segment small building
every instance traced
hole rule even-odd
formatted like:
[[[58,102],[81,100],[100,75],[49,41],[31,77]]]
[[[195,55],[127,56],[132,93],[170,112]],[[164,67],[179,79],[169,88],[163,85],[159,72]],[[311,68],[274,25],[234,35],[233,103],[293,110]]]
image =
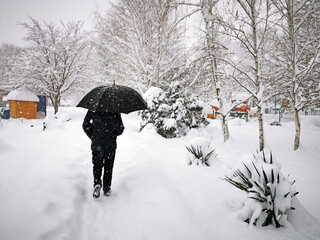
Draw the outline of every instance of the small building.
[[[39,101],[37,105],[37,118],[45,118],[43,117],[47,116],[47,109],[48,101],[48,97],[44,95],[37,95],[39,99]]]
[[[232,97],[231,101],[234,107],[233,108],[230,114],[232,116],[242,117],[243,116],[249,114],[250,110],[250,103],[251,95],[247,93],[243,93],[239,92],[241,93],[232,93]]]
[[[217,99],[214,99],[210,101],[209,104],[211,107],[211,112],[207,114],[207,118],[215,119],[218,116],[219,112],[219,103]]]
[[[9,93],[7,97],[8,102],[9,100],[10,117],[13,118],[17,118],[36,119],[37,117],[37,103],[39,102],[39,98],[32,92],[28,90],[25,88],[20,88]]]

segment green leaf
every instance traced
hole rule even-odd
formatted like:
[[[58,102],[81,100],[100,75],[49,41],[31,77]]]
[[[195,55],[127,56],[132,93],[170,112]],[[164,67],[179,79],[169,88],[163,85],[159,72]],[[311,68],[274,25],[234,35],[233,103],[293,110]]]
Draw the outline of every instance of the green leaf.
[[[208,153],[204,159],[205,164],[206,163],[214,152],[215,150],[214,148],[212,151]]]
[[[298,193],[299,195],[299,192],[295,192],[292,196],[293,197],[297,195]]]
[[[252,163],[256,171],[259,176],[260,178],[261,176],[259,172],[254,163],[253,161]]]
[[[251,188],[253,186],[249,179],[240,171],[242,170],[237,169],[235,172],[236,176],[239,176],[243,182],[243,184],[247,186],[247,189]]]
[[[274,201],[276,196],[277,190],[276,186],[274,192],[274,194],[272,200]]]
[[[263,192],[264,192],[263,188],[255,181],[254,180],[255,185]]]
[[[196,147],[192,145],[189,147],[186,146],[187,150],[192,154],[196,157],[194,158],[201,159],[199,158],[203,157],[203,153],[200,147],[198,146],[196,146]]]
[[[224,179],[222,179],[228,182],[241,190],[248,192],[248,187],[241,183],[235,181],[228,176],[226,175]]]
[[[243,164],[247,170],[249,174],[250,177],[252,177],[252,174],[248,167],[247,167],[245,163],[243,163]]]
[[[265,184],[267,184],[269,182],[266,174],[262,166],[262,170],[264,178]]]
[[[256,200],[260,202],[265,202],[265,200],[255,197],[247,197],[255,200]]]
[[[264,150],[263,152],[262,150],[263,155],[263,159],[266,164],[267,162],[265,156]]]
[[[271,189],[270,188],[267,184],[269,183],[267,176],[262,166],[263,177],[264,175],[264,180],[263,184],[265,188],[265,191],[264,192],[266,196],[271,195],[272,195]]]

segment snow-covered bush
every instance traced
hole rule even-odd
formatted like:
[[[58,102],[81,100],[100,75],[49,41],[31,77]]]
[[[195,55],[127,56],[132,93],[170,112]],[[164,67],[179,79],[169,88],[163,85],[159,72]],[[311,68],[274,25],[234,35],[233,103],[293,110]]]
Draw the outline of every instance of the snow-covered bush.
[[[198,127],[202,124],[207,125],[208,123],[203,113],[203,102],[199,100],[196,96],[188,96],[179,84],[171,84],[167,92],[166,92],[159,88],[155,87],[149,88],[143,96],[148,106],[148,110],[142,112],[141,130],[148,124],[151,123],[155,126],[158,133],[164,137],[169,138],[178,137],[184,135],[192,128]]]
[[[298,194],[294,186],[295,181],[290,181],[289,177],[284,177],[280,170],[282,166],[273,160],[271,151],[269,159],[265,156],[263,151],[254,156],[254,160],[250,162],[244,163],[242,168],[238,168],[229,175],[226,175],[224,179],[225,180],[243,191],[247,192],[247,198],[243,207],[239,212],[240,217],[247,223],[255,225],[267,226],[271,224],[278,228],[286,224],[288,211],[293,210],[292,202],[292,198]]]
[[[141,130],[147,125],[151,123],[155,126],[156,131],[161,135],[168,138],[172,138],[177,136],[178,132],[177,125],[175,119],[171,118],[171,107],[168,103],[165,92],[161,89],[156,87],[150,87],[143,96],[148,106],[148,110],[142,112],[141,117],[142,115],[142,121],[140,124]]]
[[[189,165],[193,164],[194,163],[198,165],[201,164],[208,166],[210,166],[210,165],[209,161],[211,157],[215,157],[218,155],[214,153],[215,151],[216,150],[212,148],[210,139],[201,137],[197,137],[199,138],[195,138],[190,142],[189,146],[186,146],[187,150],[188,150],[188,154],[187,156]]]

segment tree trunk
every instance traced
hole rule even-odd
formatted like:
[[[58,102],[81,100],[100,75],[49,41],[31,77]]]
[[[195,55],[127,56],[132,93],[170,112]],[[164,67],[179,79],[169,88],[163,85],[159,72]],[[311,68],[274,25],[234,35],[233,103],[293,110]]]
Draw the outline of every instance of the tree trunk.
[[[258,116],[259,132],[259,151],[263,151],[264,147],[264,136],[263,119],[263,114],[261,112],[261,108],[262,107],[258,106]]]
[[[295,38],[296,38],[294,30],[293,3],[294,2],[288,1],[287,4],[288,13],[287,11],[288,27],[288,31],[290,44],[291,52],[291,81],[292,81],[291,85],[290,94],[291,102],[291,106],[293,110],[295,123],[295,128],[296,134],[295,132],[294,146],[294,150],[298,150],[300,143],[300,135],[301,129],[300,122],[298,114],[298,111],[296,107],[297,87],[296,76],[297,62],[297,48],[295,42]]]
[[[54,114],[56,114],[58,112],[60,104],[60,100],[61,100],[60,96],[56,95],[52,97],[50,97],[50,98],[54,108]]]
[[[54,114],[56,114],[57,113],[59,109],[58,110],[59,106],[57,103],[57,101],[55,101],[54,104]]]
[[[218,48],[215,43],[216,41],[216,34],[217,34],[214,29],[214,22],[208,18],[207,14],[206,14],[202,11],[203,16],[205,24],[206,39],[207,49],[208,52],[210,57],[210,71],[212,82],[213,88],[216,96],[219,103],[220,114],[221,118],[221,124],[224,140],[225,143],[229,138],[229,132],[227,120],[227,116],[222,114],[223,105],[223,101],[221,97],[220,84],[217,72],[218,72],[218,68],[217,57]],[[210,14],[213,16],[212,10],[213,8],[216,4],[216,2],[212,1],[210,2],[205,3],[203,4],[207,4],[206,7]]]
[[[261,83],[262,81],[260,77],[259,64],[260,60],[260,56],[258,44],[257,33],[257,18],[255,12],[255,4],[257,3],[252,3],[254,4],[250,7],[252,19],[251,23],[253,39],[253,50],[254,54],[253,56],[255,64],[254,72],[255,72],[256,95],[260,94],[261,88]],[[263,151],[264,147],[264,139],[263,122],[262,103],[262,99],[258,98],[260,99],[257,99],[258,113],[259,137],[259,151]]]
[[[226,142],[229,138],[229,131],[227,122],[226,118],[227,117],[221,114],[221,125],[223,133],[224,138],[224,142]]]
[[[294,146],[294,150],[297,150],[299,148],[300,142],[300,136],[301,130],[300,121],[297,109],[295,108],[293,108],[295,124],[295,133]]]

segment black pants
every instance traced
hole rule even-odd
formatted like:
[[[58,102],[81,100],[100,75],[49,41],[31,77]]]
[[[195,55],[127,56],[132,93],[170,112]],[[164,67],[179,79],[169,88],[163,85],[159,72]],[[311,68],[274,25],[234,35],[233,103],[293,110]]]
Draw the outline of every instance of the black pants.
[[[112,174],[115,156],[116,148],[111,147],[113,148],[96,149],[92,149],[92,157],[93,169],[94,185],[95,185],[99,184],[103,186],[103,191],[108,191],[111,185],[112,179]],[[103,185],[101,179],[102,173],[103,171]]]

